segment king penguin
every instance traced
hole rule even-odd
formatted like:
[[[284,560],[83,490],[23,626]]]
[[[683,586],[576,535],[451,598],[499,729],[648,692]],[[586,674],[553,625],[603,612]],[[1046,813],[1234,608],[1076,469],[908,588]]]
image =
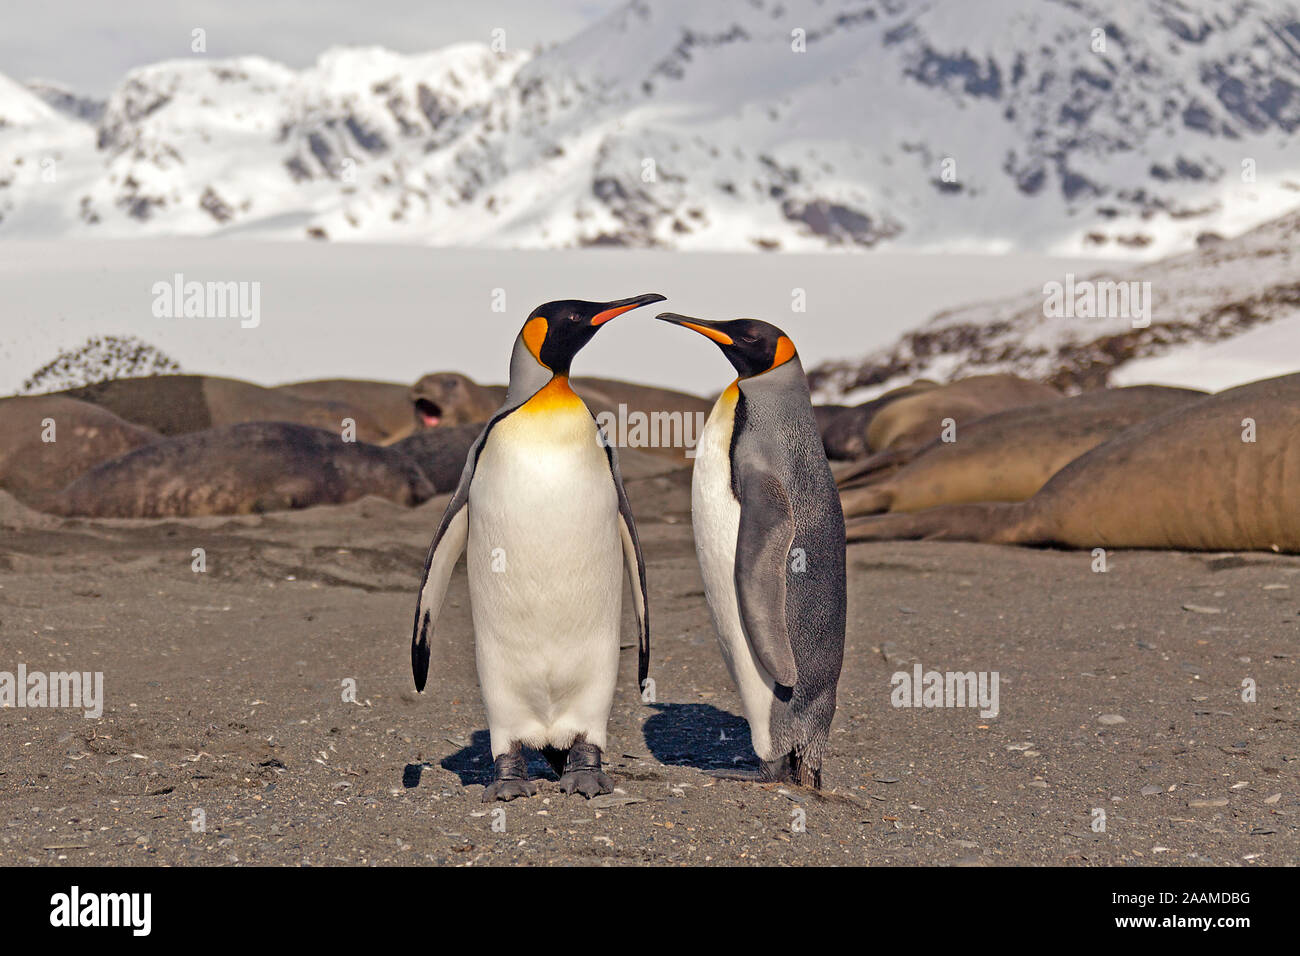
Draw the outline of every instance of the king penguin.
[[[726,665],[737,686],[761,767],[757,779],[790,781],[820,789],[822,761],[835,708],[837,684],[842,664],[846,613],[845,526],[839,498],[813,412],[805,374],[792,341],[776,326],[752,319],[712,322],[664,312],[658,318],[695,331],[716,342],[739,376],[719,397],[699,438],[692,478],[692,525],[708,603]]]
[[[489,726],[495,778],[483,793],[484,802],[534,795],[537,786],[529,780],[524,747],[541,750],[560,777],[561,790],[589,797],[611,791],[614,783],[600,768],[618,669],[623,565],[630,581],[639,636],[638,684],[644,686],[648,670],[649,637],[644,560],[614,449],[568,381],[571,360],[605,322],[629,310],[664,300],[662,295],[648,294],[612,302],[558,301],[541,305],[530,314],[514,344],[506,400],[470,448],[462,476],[441,520],[427,556],[412,634],[412,668],[417,691],[425,689],[430,659],[430,631],[436,622],[454,564],[465,551],[479,677]]]

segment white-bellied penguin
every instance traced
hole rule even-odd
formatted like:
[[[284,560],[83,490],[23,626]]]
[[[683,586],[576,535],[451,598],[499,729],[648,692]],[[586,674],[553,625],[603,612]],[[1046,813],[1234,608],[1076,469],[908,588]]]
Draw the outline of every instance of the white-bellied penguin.
[[[845,526],[839,498],[813,412],[806,377],[792,341],[777,327],[758,320],[707,321],[665,312],[657,318],[698,332],[716,343],[739,375],[715,403],[697,446],[692,483],[692,522],[707,598],[725,662],[736,683],[761,767],[757,777],[821,788],[822,761],[835,708],[836,688],[842,663],[846,613]]]
[[[530,314],[514,344],[506,399],[470,449],[460,483],[448,505],[428,552],[412,635],[412,666],[417,690],[425,688],[430,659],[430,640],[454,565],[465,550],[480,683],[488,719],[495,778],[484,792],[483,801],[533,795],[522,747],[540,749],[561,776],[561,789],[590,796],[611,791],[613,782],[600,768],[616,682],[624,564],[631,584],[639,634],[638,685],[644,686],[648,670],[649,636],[644,562],[615,452],[568,381],[571,360],[605,322],[629,310],[664,300],[662,295],[648,294],[610,302],[568,300],[545,303]]]

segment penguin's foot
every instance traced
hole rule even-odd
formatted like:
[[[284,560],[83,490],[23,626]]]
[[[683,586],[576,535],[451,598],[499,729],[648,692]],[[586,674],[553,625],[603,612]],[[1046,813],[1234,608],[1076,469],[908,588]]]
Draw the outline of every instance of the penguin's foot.
[[[614,780],[601,771],[601,748],[589,743],[581,735],[570,748],[564,767],[565,771],[559,782],[560,789],[566,794],[579,793],[588,798],[612,792],[614,788]]]
[[[497,757],[494,766],[496,779],[484,789],[482,802],[509,801],[519,797],[531,797],[537,793],[537,785],[529,780],[527,774],[527,764],[521,748],[517,747]]]
[[[598,769],[592,770],[568,771],[560,778],[559,785],[562,791],[567,794],[579,793],[588,798],[612,792],[614,788],[614,783],[613,779]]]
[[[527,780],[496,780],[485,788],[482,799],[483,802],[505,801],[507,802],[518,797],[531,797],[537,793],[537,784]]]
[[[566,771],[559,781],[559,786],[563,792],[570,795],[576,792],[588,798],[612,792],[614,788],[614,780],[598,769],[592,770]]]

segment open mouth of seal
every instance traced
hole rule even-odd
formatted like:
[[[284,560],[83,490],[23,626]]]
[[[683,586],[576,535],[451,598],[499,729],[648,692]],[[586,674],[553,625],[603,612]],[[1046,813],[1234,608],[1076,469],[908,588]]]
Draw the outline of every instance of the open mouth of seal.
[[[415,412],[420,422],[426,427],[434,427],[440,424],[443,416],[442,407],[430,399],[420,398],[414,401]]]

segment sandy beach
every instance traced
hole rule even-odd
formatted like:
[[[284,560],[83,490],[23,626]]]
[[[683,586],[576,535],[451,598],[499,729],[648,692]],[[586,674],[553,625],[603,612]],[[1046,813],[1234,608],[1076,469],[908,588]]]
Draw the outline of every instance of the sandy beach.
[[[625,600],[624,654],[606,754],[619,789],[595,800],[561,794],[551,776],[534,798],[489,806],[479,801],[491,764],[463,568],[453,576],[425,694],[415,694],[409,667],[409,630],[423,557],[446,497],[409,510],[378,500],[262,516],[155,521],[98,521],[40,516],[0,494],[0,671],[102,671],[105,697],[99,720],[69,709],[0,709],[0,864],[862,864],[1293,865],[1300,861],[1300,557],[1262,553],[1112,552],[1107,573],[1094,573],[1090,553],[931,542],[850,545],[847,649],[823,792],[714,779],[708,770],[753,766],[746,725],[713,635],[690,534],[688,470],[626,451],[624,468],[648,563],[656,702],[637,696],[630,601]],[[894,707],[890,675],[914,668],[997,674],[998,716],[970,707]],[[203,548],[206,571],[194,571],[194,549]]]

